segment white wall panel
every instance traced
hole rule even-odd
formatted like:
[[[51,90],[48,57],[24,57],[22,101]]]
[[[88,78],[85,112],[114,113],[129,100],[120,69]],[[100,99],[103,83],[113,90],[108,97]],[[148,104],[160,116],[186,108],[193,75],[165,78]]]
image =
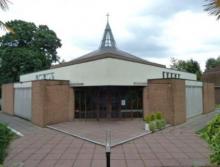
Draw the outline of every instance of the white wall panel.
[[[180,79],[196,80],[196,75],[189,73],[177,71],[166,68],[157,67],[149,65],[137,63],[111,58],[107,58],[98,60],[64,67],[62,67],[33,73],[20,76],[20,82],[35,80],[38,78],[35,76],[44,74],[53,75],[52,78],[60,80],[70,80],[70,84],[83,84],[84,86],[107,85],[133,85],[137,84],[142,85],[146,85],[148,79],[153,79],[162,78],[162,72],[168,72],[180,74]]]
[[[186,114],[187,118],[190,118],[197,115],[201,114],[203,111],[203,103],[202,90],[202,86],[191,86],[193,85],[189,86],[190,85],[186,86],[186,111],[187,109]]]
[[[14,101],[14,111],[15,115],[19,116],[26,119],[31,120],[32,114],[32,110],[31,95],[32,97],[31,87],[21,87],[19,88],[15,88]]]

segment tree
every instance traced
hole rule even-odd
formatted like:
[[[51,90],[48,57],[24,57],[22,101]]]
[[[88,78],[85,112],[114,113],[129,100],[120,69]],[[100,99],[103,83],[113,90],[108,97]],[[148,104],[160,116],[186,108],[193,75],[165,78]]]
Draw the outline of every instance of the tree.
[[[198,62],[191,59],[186,61],[182,60],[178,60],[173,58],[171,58],[171,68],[174,69],[181,71],[189,72],[191,73],[195,73],[197,76],[197,80],[201,80],[201,76],[202,74],[199,63]]]
[[[6,23],[7,26],[12,27],[15,33],[10,32],[0,38],[0,82],[2,83],[15,82],[19,81],[19,75],[36,71],[47,69],[51,66],[53,62],[57,62],[59,59],[56,49],[62,46],[61,45],[60,39],[56,36],[55,32],[51,30],[45,25],[36,26],[35,24],[19,20],[14,20],[16,21],[11,21]]]
[[[3,10],[8,9],[8,2],[10,1],[6,0],[0,0],[0,8]]]
[[[218,59],[213,58],[209,58],[206,62],[206,70],[209,70],[216,67],[216,66],[220,65],[220,57],[216,58]]]
[[[8,5],[9,1],[7,0],[0,0],[0,7],[3,11],[4,10],[8,9]],[[11,28],[7,27],[0,19],[0,29],[4,29],[5,31],[5,29],[9,31],[13,32]]]
[[[220,19],[220,0],[204,0],[209,2],[203,6],[205,6],[205,11],[208,11],[209,13],[209,14],[217,16],[217,19]]]

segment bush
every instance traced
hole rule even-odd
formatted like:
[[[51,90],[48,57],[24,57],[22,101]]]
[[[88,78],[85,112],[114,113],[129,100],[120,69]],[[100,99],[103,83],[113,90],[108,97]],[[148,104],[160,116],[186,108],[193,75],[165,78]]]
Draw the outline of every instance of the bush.
[[[147,123],[150,123],[151,119],[151,115],[148,115],[144,117],[144,121]]]
[[[156,125],[155,121],[151,121],[149,124],[149,129],[153,132],[157,131],[156,130]]]
[[[161,120],[157,120],[155,121],[156,123],[156,128],[158,129],[162,129],[162,127]]]
[[[166,125],[166,121],[163,117],[161,120],[162,127],[164,128]]]
[[[201,137],[205,139],[208,143],[212,151],[212,153],[210,157],[210,159],[213,164],[220,165],[220,114],[218,114],[213,120],[208,123],[207,127],[203,128],[200,132]]]
[[[156,120],[156,125],[157,129],[161,129],[160,130],[164,128],[165,128],[166,124],[166,123],[165,119],[159,119],[161,120]]]
[[[150,130],[154,132],[156,129],[161,129],[165,127],[166,125],[166,120],[165,120],[160,112],[155,113],[149,114],[148,115],[144,117],[144,121],[149,124],[149,126]]]
[[[150,121],[154,121],[155,119],[155,115],[153,113],[150,117]]]
[[[13,132],[5,125],[4,124],[0,124],[0,164],[3,164],[3,162],[5,158],[7,155],[7,147],[9,146],[10,142],[15,136]]]
[[[162,118],[162,114],[159,112],[157,112],[155,117],[156,117],[157,120],[161,120]]]

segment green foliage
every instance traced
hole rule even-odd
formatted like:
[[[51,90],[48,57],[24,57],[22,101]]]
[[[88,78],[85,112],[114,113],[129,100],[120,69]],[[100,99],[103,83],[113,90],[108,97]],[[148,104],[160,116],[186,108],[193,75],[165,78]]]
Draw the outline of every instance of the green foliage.
[[[162,128],[165,128],[166,124],[166,121],[163,117],[161,120],[161,124]]]
[[[150,117],[150,121],[154,121],[156,119],[155,114],[152,114]]]
[[[191,59],[186,61],[184,60],[178,60],[174,58],[172,58],[171,61],[171,68],[182,71],[184,71],[196,74],[197,76],[197,80],[201,80],[202,73],[200,67],[199,63],[196,61]]]
[[[166,120],[165,120],[160,112],[155,113],[149,114],[148,115],[144,117],[144,121],[149,124],[149,127],[152,132],[155,132],[156,129],[162,129],[164,128],[166,124]]]
[[[156,128],[160,130],[161,128],[162,130],[162,127],[161,120],[155,120],[156,126]]]
[[[157,127],[156,126],[156,122],[155,121],[151,121],[149,124],[149,129],[153,132],[155,132]]]
[[[211,121],[210,121],[206,127],[199,131],[202,138],[204,138],[208,143],[209,144],[212,151],[212,153],[210,157],[211,162],[217,165],[220,165],[220,114],[219,114]]]
[[[158,120],[162,119],[162,114],[159,112],[158,111],[155,115],[156,119]]]
[[[156,128],[160,130],[164,128],[166,124],[166,123],[165,119],[161,119],[163,118],[156,120]]]
[[[144,117],[144,121],[147,123],[150,123],[151,119],[151,117],[152,116],[148,115]]]
[[[4,158],[6,157],[7,153],[7,148],[10,143],[10,142],[15,136],[13,132],[5,125],[4,124],[0,124],[0,164],[3,164]]]
[[[212,139],[211,144],[212,153],[210,157],[211,162],[215,164],[220,165],[220,128],[219,131],[214,135]]]
[[[61,47],[60,39],[58,39],[54,31],[50,30],[47,26],[43,25],[37,26],[33,23],[23,21],[19,20],[15,20],[6,23],[6,27],[7,26],[13,29],[14,33],[10,32],[0,38],[0,84],[5,83],[11,82],[15,82],[19,80],[19,75],[46,69],[50,68],[51,64],[58,61],[60,59],[57,55],[56,49]]]
[[[216,58],[217,59],[213,58],[209,58],[206,62],[206,70],[209,70],[216,67],[216,66],[220,65],[220,57]]]

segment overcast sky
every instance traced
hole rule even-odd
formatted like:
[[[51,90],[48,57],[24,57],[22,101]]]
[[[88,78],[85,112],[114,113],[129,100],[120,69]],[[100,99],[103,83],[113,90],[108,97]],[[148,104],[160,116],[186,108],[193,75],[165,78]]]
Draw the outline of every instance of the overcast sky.
[[[43,24],[48,25],[50,29],[54,30],[62,42],[62,48],[58,50],[59,56],[66,61],[73,59],[98,48],[101,40],[106,23],[106,13],[110,13],[110,23],[118,48],[150,61],[167,65],[169,67],[171,57],[186,60],[191,58],[198,61],[204,70],[205,62],[208,58],[220,56],[220,21],[216,21],[216,17],[208,15],[203,9],[204,0],[110,0],[33,0],[11,0],[13,4],[11,4],[9,10],[5,12],[0,11],[0,20],[7,21],[18,19],[33,22],[38,25]]]

